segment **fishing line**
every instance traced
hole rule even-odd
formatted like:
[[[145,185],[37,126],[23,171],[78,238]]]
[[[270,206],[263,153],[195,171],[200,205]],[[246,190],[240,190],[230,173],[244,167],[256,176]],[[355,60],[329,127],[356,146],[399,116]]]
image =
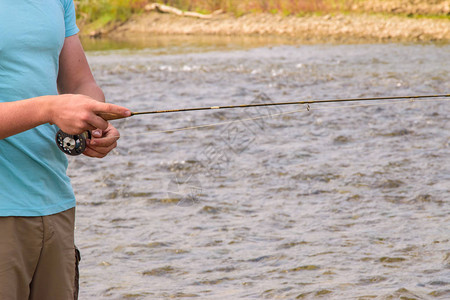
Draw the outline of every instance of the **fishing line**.
[[[291,114],[302,112],[322,110],[339,109],[362,107],[378,106],[394,104],[391,102],[385,102],[383,103],[357,104],[348,105],[336,107],[336,106],[311,108],[311,106],[297,110],[278,113],[264,115],[256,117],[243,118],[221,122],[206,124],[197,125],[177,128],[164,130],[160,130],[131,134],[122,135],[119,137],[126,137],[157,134],[170,133],[191,130],[216,127],[231,124],[235,122],[240,121],[244,122],[276,117]],[[446,99],[436,100],[415,100],[411,99],[413,100],[397,101],[396,100],[395,104],[409,103],[422,102],[431,102],[450,101]]]
[[[385,103],[363,104],[349,105],[338,107],[315,108],[315,110],[324,109],[346,108],[357,107],[364,107],[380,105],[386,105],[396,103],[404,103],[418,101],[423,102],[432,100],[424,100],[430,98],[449,98],[450,94],[445,95],[431,95],[409,96],[380,97],[364,98],[333,99],[327,100],[298,101],[288,102],[255,103],[251,104],[236,105],[218,106],[204,107],[188,108],[165,110],[145,111],[141,112],[132,112],[131,116],[142,115],[159,114],[196,111],[242,108],[261,107],[293,105],[307,105],[306,109],[297,110],[288,112],[283,112],[275,114],[271,114],[250,118],[239,119],[239,121],[248,121],[269,118],[311,110],[310,104],[349,102],[370,101],[391,100],[391,101]],[[86,132],[79,135],[70,135],[59,130],[56,135],[55,140],[60,150],[69,155],[75,156],[83,153],[86,147],[86,140],[91,138],[90,133]],[[135,134],[134,136],[148,134],[167,133],[219,126],[229,124],[237,120],[232,120],[224,122],[186,127],[169,130],[154,131],[146,133]],[[122,116],[108,113],[101,113],[98,115],[107,120],[113,120],[126,118]],[[440,99],[439,101],[443,101],[448,99]],[[392,101],[392,100],[405,100],[403,101]]]

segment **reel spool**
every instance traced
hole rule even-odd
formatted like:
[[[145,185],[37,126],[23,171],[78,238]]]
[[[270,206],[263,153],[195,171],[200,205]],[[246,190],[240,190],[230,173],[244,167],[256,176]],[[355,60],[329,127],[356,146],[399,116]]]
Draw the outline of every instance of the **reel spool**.
[[[65,154],[73,156],[77,156],[83,153],[86,148],[86,140],[91,138],[91,135],[89,131],[84,132],[78,135],[71,135],[66,133],[61,130],[59,130],[56,135],[55,141],[60,150],[64,152]]]

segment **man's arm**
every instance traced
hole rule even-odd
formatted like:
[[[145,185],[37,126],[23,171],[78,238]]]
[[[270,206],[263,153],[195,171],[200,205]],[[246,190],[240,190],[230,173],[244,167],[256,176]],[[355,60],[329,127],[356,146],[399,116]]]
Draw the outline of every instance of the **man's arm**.
[[[65,132],[69,134],[79,134],[87,130],[93,130],[98,128],[106,130],[109,126],[109,123],[97,115],[98,112],[112,113],[130,117],[130,113],[128,109],[116,105],[99,102],[89,97],[82,95],[67,94],[65,95],[54,96],[50,95],[10,102],[0,103],[0,140],[33,128],[46,123],[56,124]]]
[[[80,41],[78,35],[74,35],[66,38],[60,55],[59,70],[57,82],[60,94],[80,94],[85,95],[102,102],[105,102],[105,97],[103,92],[97,84],[92,74]]]

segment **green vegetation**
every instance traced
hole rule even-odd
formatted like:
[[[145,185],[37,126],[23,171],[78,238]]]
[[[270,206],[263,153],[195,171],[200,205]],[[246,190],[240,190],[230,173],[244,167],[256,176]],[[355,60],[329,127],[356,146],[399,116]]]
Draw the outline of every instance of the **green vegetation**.
[[[85,30],[102,28],[112,23],[125,21],[134,14],[143,11],[143,7],[149,2],[145,0],[81,0],[75,1],[77,16],[77,21],[80,26],[85,28]]]
[[[133,14],[143,11],[145,5],[153,2],[165,4],[171,6],[187,11],[194,11],[202,13],[208,13],[219,10],[236,15],[259,12],[280,13],[284,15],[296,14],[308,12],[347,10],[355,3],[360,2],[365,0],[171,0],[159,1],[137,0],[76,0],[77,10],[77,17],[81,23],[91,23],[97,21],[101,23],[107,22],[112,20],[123,21]]]

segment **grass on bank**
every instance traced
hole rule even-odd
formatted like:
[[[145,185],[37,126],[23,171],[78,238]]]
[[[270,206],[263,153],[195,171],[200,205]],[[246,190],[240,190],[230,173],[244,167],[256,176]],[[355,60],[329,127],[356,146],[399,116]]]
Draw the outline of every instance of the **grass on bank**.
[[[248,13],[265,12],[276,14],[280,13],[284,15],[294,15],[315,12],[326,12],[344,10],[348,10],[356,2],[366,1],[364,0],[167,0],[163,1],[137,0],[79,0],[75,1],[77,14],[77,19],[82,23],[90,23],[97,22],[101,25],[111,21],[124,21],[132,15],[143,11],[145,5],[153,2],[160,3],[175,7],[185,11],[194,11],[202,13],[209,13],[218,10],[238,16]]]

